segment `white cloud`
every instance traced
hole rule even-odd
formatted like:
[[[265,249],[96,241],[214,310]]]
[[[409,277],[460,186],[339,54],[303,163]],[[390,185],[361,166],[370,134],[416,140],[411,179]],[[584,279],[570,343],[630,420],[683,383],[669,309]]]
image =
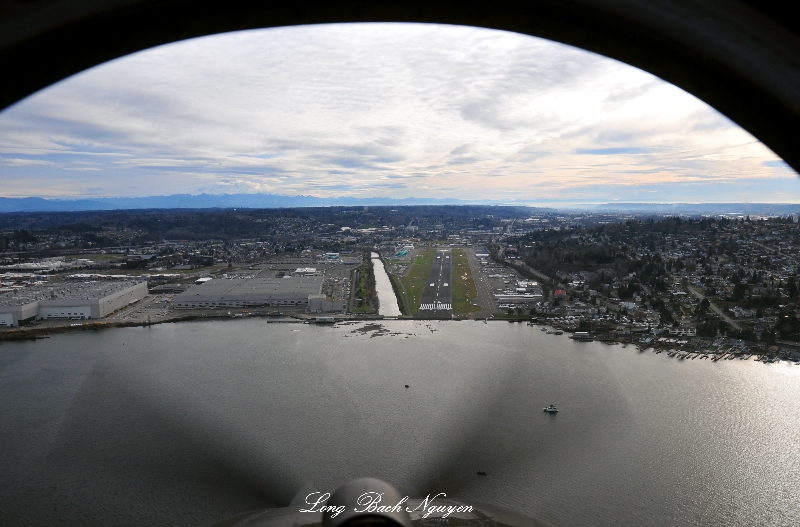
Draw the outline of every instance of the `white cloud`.
[[[72,77],[0,113],[0,161],[4,166],[4,195],[148,195],[178,192],[269,192],[294,194],[464,198],[575,199],[585,195],[653,199],[647,185],[667,185],[678,195],[687,184],[713,183],[718,197],[731,200],[746,182],[769,179],[779,201],[800,200],[800,188],[792,170],[748,134],[693,97],[651,75],[612,60],[557,43],[511,33],[466,27],[400,24],[348,24],[281,28],[225,34],[172,44],[125,57]]]

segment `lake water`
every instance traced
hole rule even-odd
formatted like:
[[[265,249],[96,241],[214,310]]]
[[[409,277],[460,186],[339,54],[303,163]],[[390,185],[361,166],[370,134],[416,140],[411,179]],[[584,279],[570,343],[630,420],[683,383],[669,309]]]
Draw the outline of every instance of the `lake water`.
[[[200,525],[245,510],[289,504],[294,496],[317,490],[330,491],[351,478],[367,475],[385,479],[413,498],[440,491],[460,500],[495,503],[562,526],[796,526],[800,520],[800,367],[784,363],[772,365],[740,361],[683,361],[626,347],[576,342],[517,323],[386,321],[379,328],[362,322],[329,327],[251,319],[171,324],[65,335],[39,341],[0,344],[0,507],[5,525]],[[553,416],[541,410],[552,402],[562,411]]]
[[[379,301],[379,314],[386,316],[400,316],[401,312],[389,277],[382,261],[377,253],[372,252],[371,255],[376,283],[376,290]]]

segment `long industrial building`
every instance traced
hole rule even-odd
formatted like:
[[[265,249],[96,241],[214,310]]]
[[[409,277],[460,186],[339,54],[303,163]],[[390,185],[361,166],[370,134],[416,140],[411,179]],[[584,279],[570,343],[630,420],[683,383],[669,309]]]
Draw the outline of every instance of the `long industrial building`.
[[[39,284],[17,289],[11,289],[0,292],[0,326],[17,326],[33,320],[73,319],[80,320],[98,319],[106,316],[121,308],[144,298],[148,292],[146,282],[126,281],[99,281],[95,282],[63,282]]]
[[[320,275],[305,276],[265,277],[226,279],[214,279],[198,285],[174,297],[174,305],[176,309],[211,309],[229,307],[292,306],[308,306],[310,296],[315,296],[321,293],[324,277]]]

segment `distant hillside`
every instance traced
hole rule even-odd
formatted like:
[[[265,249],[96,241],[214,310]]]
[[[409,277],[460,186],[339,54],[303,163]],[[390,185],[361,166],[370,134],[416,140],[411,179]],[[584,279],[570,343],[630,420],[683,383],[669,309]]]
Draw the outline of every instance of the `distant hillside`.
[[[45,212],[146,209],[176,209],[180,208],[193,209],[216,208],[285,208],[331,206],[357,206],[448,205],[487,205],[496,203],[489,200],[480,200],[472,201],[452,199],[410,198],[399,199],[387,198],[359,198],[351,197],[329,198],[320,198],[312,196],[289,196],[273,194],[202,194],[198,195],[178,194],[177,195],[128,198],[63,199],[27,198],[0,198],[0,212]]]
[[[437,199],[431,198],[358,198],[350,196],[334,198],[322,198],[311,196],[291,196],[275,194],[177,194],[165,196],[154,196],[130,198],[50,199],[34,197],[24,198],[0,198],[0,213],[25,212],[64,212],[157,209],[175,209],[250,208],[255,209],[342,206],[408,206],[431,205],[481,205],[526,206],[520,203],[486,200]],[[670,215],[688,214],[692,215],[747,214],[778,215],[800,214],[800,204],[738,203],[701,203],[697,204],[683,203],[615,203],[575,205],[564,202],[560,204],[556,201],[544,200],[540,203],[530,205],[539,208],[543,207],[550,210],[624,213]]]
[[[665,204],[661,203],[609,203],[600,205],[583,207],[584,209],[600,212],[615,212],[650,213],[666,215],[675,214],[707,214],[711,215],[730,214],[781,215],[800,214],[800,204],[741,203],[700,203],[696,204],[682,203]]]

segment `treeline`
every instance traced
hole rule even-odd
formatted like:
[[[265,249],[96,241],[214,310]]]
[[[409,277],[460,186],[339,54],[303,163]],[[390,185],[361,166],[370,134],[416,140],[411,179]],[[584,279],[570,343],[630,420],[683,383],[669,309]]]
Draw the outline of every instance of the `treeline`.
[[[356,271],[357,274],[355,282],[356,287],[355,294],[355,303],[352,309],[356,312],[373,312],[377,313],[379,308],[374,271],[374,266],[369,253],[364,253],[363,258],[364,262],[360,268]]]
[[[254,238],[258,239],[304,233],[318,235],[341,233],[344,226],[354,229],[389,226],[406,226],[412,223],[423,229],[440,225],[450,228],[490,228],[502,225],[500,218],[526,218],[534,209],[519,207],[456,206],[425,206],[359,207],[321,207],[270,209],[152,209],[71,212],[15,213],[0,214],[0,230],[21,229],[35,233],[90,236],[94,244],[105,246],[103,232],[128,229],[138,233],[131,242],[139,243],[161,239],[176,239],[195,240],[215,238],[225,240]]]
[[[641,290],[640,284],[647,286],[654,292],[662,292],[667,290],[667,272],[664,261],[659,257],[646,255],[639,259],[632,259],[615,246],[608,245],[604,246],[587,246],[571,249],[567,247],[561,248],[540,247],[528,254],[524,260],[527,265],[551,276],[556,276],[558,272],[569,272],[587,271],[589,275],[588,285],[596,290],[611,284],[615,279],[626,278],[626,283],[619,283],[618,296],[622,299],[632,298],[633,293]]]
[[[0,249],[5,250],[13,246],[17,246],[21,244],[32,243],[36,243],[39,241],[37,237],[27,229],[19,229],[11,232],[12,233],[0,237]]]
[[[561,240],[538,245],[525,256],[524,260],[527,265],[548,274],[552,274],[558,271],[570,272],[577,271],[593,271],[601,267],[617,268],[622,271],[628,268],[627,257],[614,244],[592,246],[566,243]]]

